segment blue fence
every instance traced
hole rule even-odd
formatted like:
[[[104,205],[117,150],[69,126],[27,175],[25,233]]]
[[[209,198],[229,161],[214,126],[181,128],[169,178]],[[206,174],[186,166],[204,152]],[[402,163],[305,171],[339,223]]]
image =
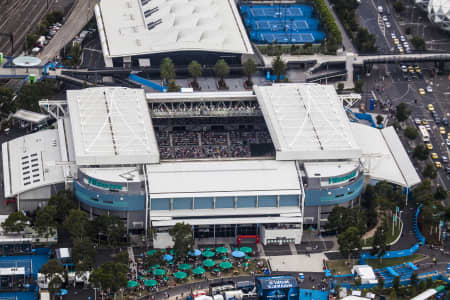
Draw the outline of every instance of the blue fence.
[[[371,115],[366,113],[353,113],[357,119],[364,120],[369,122],[371,126],[375,128],[377,127],[376,124],[373,119]]]
[[[417,209],[416,213],[414,217],[414,230],[416,238],[421,245],[424,245],[426,240],[425,239],[425,238],[421,233],[418,227],[418,219],[420,212],[420,210],[422,206],[422,204],[420,204]]]
[[[134,74],[130,74],[129,79],[137,82],[144,85],[161,92],[167,92],[167,88],[163,86],[157,84],[151,81],[141,77]]]

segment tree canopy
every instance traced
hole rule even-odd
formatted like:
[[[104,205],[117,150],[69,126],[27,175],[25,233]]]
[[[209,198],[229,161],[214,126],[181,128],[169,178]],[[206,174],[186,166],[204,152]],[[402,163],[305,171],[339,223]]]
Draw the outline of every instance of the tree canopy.
[[[362,247],[361,236],[361,230],[354,226],[350,226],[343,232],[338,235],[338,239],[339,249],[341,253],[344,257],[346,257],[350,258],[353,253],[360,251]]]
[[[94,286],[99,288],[104,291],[109,289],[112,293],[116,293],[121,288],[125,288],[127,284],[128,279],[127,275],[128,271],[128,266],[120,263],[112,262],[107,262],[98,268],[94,270],[90,276],[90,281]]]
[[[428,159],[429,151],[423,144],[418,144],[414,149],[413,153],[413,157],[419,160],[424,161]]]
[[[409,109],[408,104],[404,103],[400,103],[396,108],[396,117],[399,122],[402,122],[407,120],[411,113],[411,112]]]
[[[14,93],[15,92],[11,89],[6,87],[0,87],[0,111],[3,116],[7,117],[10,113],[13,113],[17,110],[13,101]]]
[[[160,70],[161,80],[162,78],[165,83],[168,83],[170,80],[175,79],[176,74],[175,73],[175,66],[172,60],[168,57],[165,57],[161,62],[160,66]]]
[[[52,79],[47,79],[39,81],[33,84],[28,84],[24,85],[20,91],[16,100],[16,107],[19,109],[24,109],[39,112],[40,110],[39,104],[39,100],[43,99],[48,98],[56,94],[57,90],[56,85],[56,81]]]
[[[83,211],[76,209],[71,209],[68,216],[64,222],[64,227],[66,231],[70,233],[72,239],[82,240],[87,237],[89,222],[87,213]]]
[[[181,223],[176,223],[173,227],[169,229],[169,233],[174,241],[174,245],[173,249],[174,249],[176,255],[180,257],[184,257],[188,255],[188,252],[193,250],[194,242],[192,232],[192,228],[189,224]]]
[[[411,126],[409,126],[404,130],[404,134],[408,139],[413,140],[415,140],[418,136],[418,130]]]
[[[243,67],[243,72],[246,77],[247,75],[247,84],[251,86],[252,85],[252,81],[251,79],[253,74],[257,71],[257,67],[255,61],[254,63],[253,59],[249,58],[248,60],[244,62]]]
[[[225,80],[224,79],[224,77],[228,76],[230,71],[229,65],[227,63],[224,59],[219,59],[214,66],[214,72],[216,76],[220,78],[221,81]]]
[[[93,244],[89,239],[81,240],[75,239],[73,243],[72,253],[72,257],[75,267],[75,271],[78,272],[90,271],[94,267],[96,251]]]
[[[53,258],[48,261],[43,265],[42,266],[40,273],[44,274],[47,278],[51,278],[56,274],[63,274],[64,272],[64,268],[62,264],[57,259]]]
[[[6,233],[13,232],[22,232],[25,228],[27,225],[29,220],[27,216],[26,217],[22,211],[17,211],[10,214],[9,215],[1,225],[3,229]]]
[[[194,81],[195,82],[196,82],[198,77],[202,76],[202,74],[203,70],[201,65],[195,60],[193,60],[188,66],[188,70],[191,76],[193,77]]]
[[[354,226],[359,229],[361,234],[365,232],[366,228],[367,228],[366,223],[367,222],[365,213],[357,208],[348,208],[339,206],[335,206],[328,217],[328,223],[325,225],[328,230],[333,230],[337,232],[337,233],[341,233],[345,231],[348,227]]]
[[[387,240],[386,231],[388,230],[388,226],[386,222],[386,220],[384,220],[383,224],[377,228],[377,229],[373,238],[371,254],[374,255],[379,256],[381,261],[383,255],[389,250],[389,245],[388,247]]]
[[[284,61],[282,60],[280,56],[278,56],[272,60],[272,69],[275,76],[276,74],[276,81],[280,81],[281,80],[281,76],[285,74],[286,72],[286,65]]]
[[[48,205],[36,211],[36,216],[34,224],[35,228],[39,234],[44,236],[48,238],[56,233],[57,224],[56,220],[57,210],[54,205]]]

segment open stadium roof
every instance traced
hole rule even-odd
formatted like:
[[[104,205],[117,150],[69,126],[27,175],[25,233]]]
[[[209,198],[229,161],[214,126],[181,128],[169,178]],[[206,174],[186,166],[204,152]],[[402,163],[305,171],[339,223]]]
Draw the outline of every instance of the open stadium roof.
[[[255,86],[254,89],[277,153],[276,160],[303,160],[348,159],[359,158],[361,151],[352,134],[347,116],[333,86],[327,86],[316,84],[276,84],[272,86]]]
[[[67,90],[67,99],[70,115],[76,163],[80,165],[123,165],[132,164],[159,163],[159,153],[143,89],[116,88],[92,88],[81,90]]]
[[[97,20],[100,32],[104,32],[109,57],[118,57],[178,51],[208,51],[232,53],[253,54],[252,47],[247,35],[234,0],[110,0],[108,1],[100,1],[100,9],[96,8]]]

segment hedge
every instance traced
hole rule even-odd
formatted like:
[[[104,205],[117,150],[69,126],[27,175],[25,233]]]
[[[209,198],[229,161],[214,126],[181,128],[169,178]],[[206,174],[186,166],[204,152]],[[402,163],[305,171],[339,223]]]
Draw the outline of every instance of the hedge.
[[[327,37],[327,48],[328,52],[332,53],[336,53],[337,49],[341,48],[342,42],[342,36],[340,31],[331,12],[326,3],[325,0],[313,0],[316,8],[317,9]]]

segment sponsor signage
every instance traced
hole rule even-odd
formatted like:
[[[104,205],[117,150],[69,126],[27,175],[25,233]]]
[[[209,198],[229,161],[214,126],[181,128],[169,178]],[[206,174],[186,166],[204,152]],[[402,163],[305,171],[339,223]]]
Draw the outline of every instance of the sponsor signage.
[[[272,289],[288,288],[292,287],[292,283],[291,280],[287,279],[281,279],[279,280],[268,280],[267,283],[267,287],[265,288]]]
[[[355,171],[345,176],[341,177],[333,177],[329,178],[329,184],[333,184],[342,182],[353,178],[356,177],[357,173],[356,169]]]
[[[102,182],[90,177],[88,177],[88,183],[95,186],[106,189],[115,190],[122,190],[122,185],[113,184]]]

